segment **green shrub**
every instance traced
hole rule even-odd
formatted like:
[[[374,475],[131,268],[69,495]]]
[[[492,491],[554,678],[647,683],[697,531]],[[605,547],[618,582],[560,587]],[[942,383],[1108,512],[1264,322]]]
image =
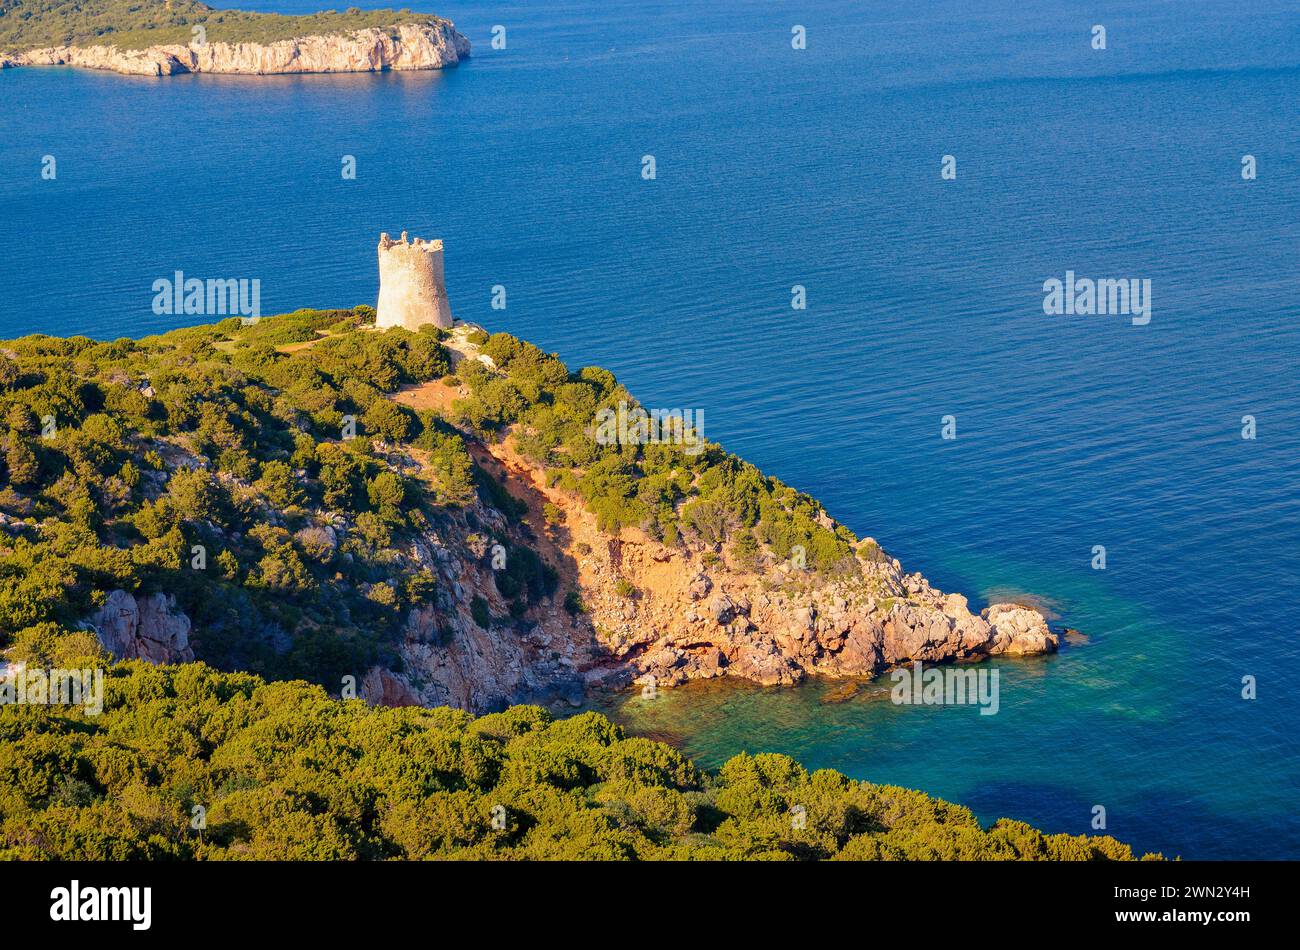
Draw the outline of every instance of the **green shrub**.
[[[471,615],[475,623],[481,628],[486,630],[490,628],[492,623],[492,618],[487,601],[481,595],[475,595],[471,601]]]

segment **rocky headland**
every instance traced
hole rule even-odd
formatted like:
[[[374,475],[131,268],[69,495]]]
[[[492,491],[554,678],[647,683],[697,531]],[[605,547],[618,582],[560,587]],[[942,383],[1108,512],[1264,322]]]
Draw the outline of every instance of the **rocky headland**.
[[[305,311],[242,327],[236,320],[123,345],[27,338],[0,350],[0,386],[13,403],[1,447],[6,485],[0,492],[0,556],[29,567],[0,576],[0,621],[18,643],[42,641],[54,627],[92,631],[113,657],[167,664],[199,659],[222,668],[314,680],[337,692],[347,680],[376,705],[455,706],[478,714],[521,703],[583,703],[594,690],[728,677],[776,687],[818,677],[868,678],[901,664],[961,662],[1053,652],[1061,640],[1033,606],[1003,602],[973,611],[964,595],[940,591],[867,538],[856,538],[815,502],[712,444],[696,456],[671,447],[601,446],[592,437],[594,408],[631,398],[604,369],[567,370],[556,358],[514,338],[461,324],[450,331],[375,331],[373,309]],[[54,438],[41,440],[34,423],[56,384],[93,402]],[[359,413],[357,435],[338,435],[349,413]]]
[[[530,610],[523,619],[524,636],[506,638],[481,629],[467,609],[474,596],[484,596],[495,615],[507,613],[485,550],[467,549],[434,537],[417,556],[435,568],[454,600],[410,614],[402,647],[403,673],[373,668],[364,683],[367,696],[385,704],[454,705],[477,712],[507,703],[563,698],[579,704],[588,689],[624,686],[632,682],[670,688],[690,680],[732,677],[772,686],[797,684],[808,677],[866,677],[914,660],[936,663],[1055,652],[1061,640],[1038,610],[1016,603],[997,603],[973,613],[965,596],[936,590],[920,573],[908,573],[869,537],[856,544],[856,564],[849,574],[829,578],[786,562],[755,569],[733,564],[720,546],[684,539],[669,547],[636,527],[607,532],[577,494],[549,484],[544,470],[517,451],[514,432],[493,443],[465,435],[476,463],[495,478],[525,508],[531,543],[546,561],[560,566],[561,585],[580,592],[582,611]],[[413,408],[448,409],[463,393],[442,380],[399,392],[396,400]],[[475,516],[504,531],[510,521],[500,511],[480,507]],[[437,625],[448,618],[454,630],[447,647]],[[459,355],[474,357],[476,348],[462,340],[454,345]]]

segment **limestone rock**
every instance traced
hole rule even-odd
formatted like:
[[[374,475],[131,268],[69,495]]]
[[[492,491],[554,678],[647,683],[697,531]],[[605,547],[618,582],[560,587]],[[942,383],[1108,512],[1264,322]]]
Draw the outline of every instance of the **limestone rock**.
[[[489,444],[470,439],[473,460],[528,506],[523,521],[506,518],[477,494],[462,507],[449,508],[395,553],[403,570],[426,570],[435,576],[426,596],[407,613],[396,650],[400,663],[358,671],[362,698],[383,705],[456,706],[479,715],[518,703],[579,703],[591,689],[624,687],[634,680],[665,687],[727,675],[771,686],[796,684],[809,676],[866,677],[915,660],[933,663],[1050,652],[1060,643],[1041,614],[1022,605],[998,603],[975,615],[965,597],[938,590],[869,543],[858,545],[860,556],[835,576],[769,563],[761,570],[733,569],[717,547],[683,534],[670,546],[629,525],[616,533],[603,530],[579,497],[522,455],[509,438]],[[171,663],[191,659],[189,620],[162,593],[140,598],[116,590],[90,620],[103,642],[117,655]],[[531,547],[555,572],[555,595],[504,598],[488,554],[493,539]],[[349,516],[342,513],[299,530],[296,542],[305,548],[337,552],[350,530]],[[547,525],[541,513],[549,503],[563,511],[561,526]],[[579,594],[582,610],[564,610],[565,594]],[[483,611],[470,608],[481,597],[491,615],[483,626]]]
[[[373,667],[364,675],[360,688],[360,698],[373,705],[392,707],[419,705],[418,697],[405,680],[388,670],[381,667]]]
[[[1049,630],[1046,620],[1039,612],[1017,604],[998,603],[990,606],[985,612],[994,636],[994,652],[1015,655],[1035,654],[1055,651],[1059,645],[1059,636]]]
[[[210,42],[199,45],[159,45],[140,50],[126,50],[110,45],[48,47],[0,57],[1,66],[48,65],[69,65],[136,75],[161,76],[182,73],[266,74],[379,71],[384,70],[427,70],[453,66],[470,54],[470,42],[448,22],[434,19],[426,23],[413,23],[387,28],[369,28],[345,33],[316,35],[265,43],[236,43]]]

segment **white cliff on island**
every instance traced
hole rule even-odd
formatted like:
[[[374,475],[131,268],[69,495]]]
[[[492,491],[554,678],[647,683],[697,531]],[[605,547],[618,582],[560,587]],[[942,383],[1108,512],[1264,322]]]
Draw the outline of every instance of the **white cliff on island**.
[[[0,54],[0,67],[39,65],[67,65],[136,75],[161,76],[183,73],[205,73],[258,75],[309,73],[429,70],[451,67],[470,55],[470,42],[447,21],[434,19],[426,23],[410,23],[384,28],[367,28],[344,33],[313,35],[264,43],[236,43],[210,42],[151,46],[143,49],[125,49],[111,45],[74,45],[45,47],[24,52]]]

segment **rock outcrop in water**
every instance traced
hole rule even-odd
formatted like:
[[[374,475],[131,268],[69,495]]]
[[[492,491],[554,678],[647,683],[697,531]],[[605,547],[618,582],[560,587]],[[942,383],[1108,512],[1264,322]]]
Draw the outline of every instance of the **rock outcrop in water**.
[[[919,660],[930,662],[978,659],[1001,654],[1024,655],[1054,651],[1059,641],[1039,612],[1014,604],[995,604],[979,615],[971,613],[964,596],[937,591],[919,573],[907,574],[869,538],[858,544],[855,574],[830,579],[784,564],[774,574],[754,573],[730,563],[710,546],[686,543],[670,548],[631,528],[613,536],[601,531],[577,497],[546,485],[545,474],[531,467],[505,443],[489,450],[502,461],[506,484],[534,505],[553,504],[565,514],[564,556],[576,563],[584,608],[601,644],[642,681],[670,687],[694,679],[733,676],[765,685],[789,685],[812,675],[835,677],[871,675],[898,664]]]
[[[236,43],[208,42],[201,45],[162,45],[136,50],[104,45],[50,47],[0,56],[0,67],[36,65],[68,65],[136,75],[159,76],[187,73],[207,73],[255,75],[402,70],[430,70],[453,66],[470,55],[470,42],[447,21],[432,21],[426,24],[406,24],[385,29],[371,28],[346,33],[309,36],[266,43]]]
[[[435,599],[408,614],[399,646],[400,671],[377,666],[367,671],[359,684],[362,697],[377,705],[453,706],[480,713],[519,703],[582,703],[592,689],[623,687],[635,681],[668,688],[696,679],[731,677],[771,686],[796,684],[811,675],[831,677],[869,676],[914,660],[936,663],[1052,652],[1060,642],[1039,612],[1017,604],[994,604],[978,615],[969,610],[965,596],[937,591],[918,573],[907,574],[868,538],[858,545],[857,575],[830,579],[789,567],[772,577],[738,569],[708,547],[690,543],[668,548],[636,529],[603,532],[578,496],[547,485],[544,473],[521,458],[509,439],[494,445],[472,441],[474,459],[529,509],[521,523],[479,498],[458,516],[426,531],[402,557],[437,576]],[[164,593],[136,596],[117,589],[86,622],[115,656],[168,664],[192,660],[203,635]],[[545,601],[513,619],[492,567],[487,535],[525,541],[560,570],[563,587],[580,591],[583,610],[572,613]],[[398,397],[409,404],[450,396],[444,383],[431,383]],[[547,503],[562,512],[563,528],[533,532]],[[485,628],[473,614],[476,598],[495,620]],[[343,538],[356,527],[340,520],[333,529]],[[419,459],[393,460],[410,472]]]

